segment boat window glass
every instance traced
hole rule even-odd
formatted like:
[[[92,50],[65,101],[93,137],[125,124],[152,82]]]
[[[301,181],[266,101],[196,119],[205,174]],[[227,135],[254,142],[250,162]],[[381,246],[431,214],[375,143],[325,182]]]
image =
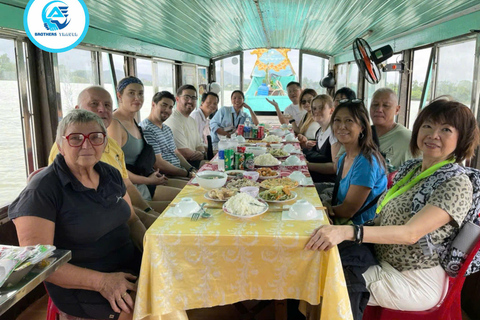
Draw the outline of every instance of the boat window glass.
[[[197,67],[197,73],[198,93],[198,100],[197,105],[200,106],[201,102],[201,98],[203,93],[206,92],[208,83],[208,75],[207,68],[205,67]]]
[[[328,59],[309,54],[302,54],[302,88],[311,88],[315,90],[319,94],[326,94],[326,88],[320,87],[320,82],[328,73]]]
[[[174,65],[171,63],[159,61],[157,61],[156,66],[157,66],[156,70],[157,74],[158,87],[156,91],[168,91],[175,95],[174,82]]]
[[[346,63],[342,63],[344,64],[339,64],[337,68],[336,81],[336,90],[340,89],[340,88],[348,86],[347,85],[347,70],[348,64]]]
[[[117,82],[124,78],[125,76],[125,70],[124,68],[125,60],[124,56],[116,54],[112,54],[115,70],[115,71]]]
[[[374,85],[366,82],[367,86],[367,92],[365,101],[365,105],[369,110],[371,99],[373,94],[377,89],[387,87],[391,89],[398,95],[400,86],[400,72],[396,71],[385,72],[381,71],[381,78],[380,82]],[[395,63],[399,62],[402,58],[402,54],[395,54],[384,63]]]
[[[96,85],[94,75],[91,51],[78,49],[73,49],[66,52],[58,53],[58,69],[60,77],[61,96],[62,108],[62,113],[66,114],[76,106],[79,93],[84,89],[92,85]]]
[[[2,90],[2,97],[0,100],[0,127],[3,133],[0,137],[0,175],[2,178],[0,184],[0,208],[14,200],[25,186],[27,173],[25,162],[25,158],[20,105],[14,46],[14,41],[7,39],[0,39],[0,83]]]
[[[438,56],[437,74],[435,88],[435,97],[438,97],[442,95],[450,95],[458,101],[468,106],[471,106],[471,100],[475,52],[475,40],[471,40],[463,42],[439,47]]]
[[[424,89],[428,66],[432,48],[428,48],[415,50],[413,54],[413,66],[412,79],[411,96],[408,128],[412,129],[416,118],[418,114],[422,93],[423,89]],[[431,93],[427,91],[426,95],[427,99],[429,98]],[[427,104],[429,103],[428,99]]]
[[[111,96],[113,101],[113,105],[114,109],[118,108],[118,106],[117,99],[114,97],[116,96],[114,83],[113,80],[113,76],[112,71],[110,65],[109,54],[105,52],[102,52],[102,79],[103,87],[109,92]],[[118,78],[118,74],[116,74],[117,78],[117,83],[122,78]]]
[[[355,62],[351,62],[348,64],[347,79],[347,87],[351,88],[358,96],[358,66]]]
[[[153,69],[152,62],[151,60],[137,58],[136,61],[137,73],[137,77],[143,82],[144,88],[144,102],[142,107],[140,110],[140,120],[145,119],[150,114],[151,108],[151,103],[154,93],[152,73]]]

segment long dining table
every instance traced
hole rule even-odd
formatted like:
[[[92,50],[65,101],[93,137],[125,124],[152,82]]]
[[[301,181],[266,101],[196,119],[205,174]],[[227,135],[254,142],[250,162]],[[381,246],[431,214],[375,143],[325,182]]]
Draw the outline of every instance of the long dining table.
[[[133,319],[184,319],[184,310],[225,305],[247,300],[276,300],[293,299],[305,301],[312,305],[319,305],[321,319],[353,319],[340,258],[336,247],[328,251],[312,251],[303,249],[314,229],[321,225],[330,224],[323,210],[317,220],[293,220],[289,218],[283,203],[270,204],[269,210],[265,214],[250,218],[239,218],[225,214],[221,208],[221,203],[207,200],[204,196],[206,191],[192,181],[175,198],[172,205],[189,196],[199,203],[208,202],[210,217],[193,221],[188,217],[178,217],[170,213],[173,207],[168,208],[147,231],[144,240],[144,250]],[[323,206],[313,184],[296,187],[297,199],[305,199],[316,206]],[[294,169],[309,174],[306,164],[294,167],[283,166],[275,168],[284,176]],[[216,162],[204,165],[201,170],[216,170]]]

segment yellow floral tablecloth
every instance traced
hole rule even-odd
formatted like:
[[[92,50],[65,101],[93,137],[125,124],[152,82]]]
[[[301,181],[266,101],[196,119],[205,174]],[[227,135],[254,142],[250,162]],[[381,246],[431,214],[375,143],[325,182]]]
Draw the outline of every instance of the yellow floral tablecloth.
[[[297,299],[306,301],[315,306],[321,302],[321,319],[352,319],[347,291],[337,247],[327,252],[309,251],[303,249],[313,230],[319,225],[328,223],[328,219],[310,221],[282,220],[282,213],[269,211],[263,215],[248,219],[241,219],[227,215],[220,209],[207,209],[212,217],[191,222],[189,218],[169,217],[160,217],[147,232],[144,241],[144,251],[135,307],[134,319],[138,320],[143,319],[150,315],[159,316],[177,311],[229,304],[245,300]],[[199,187],[190,185],[185,187],[174,201],[175,204],[181,197],[191,197],[199,203],[208,201],[203,197],[206,191]],[[314,187],[295,189],[299,199],[305,199],[317,206],[322,205]],[[210,201],[209,204],[223,204]],[[280,207],[271,204],[271,208]]]

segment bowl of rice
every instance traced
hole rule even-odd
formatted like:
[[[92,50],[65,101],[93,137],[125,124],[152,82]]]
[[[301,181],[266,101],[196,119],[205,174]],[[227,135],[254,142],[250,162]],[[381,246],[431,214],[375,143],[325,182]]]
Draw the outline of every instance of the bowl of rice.
[[[254,165],[258,167],[268,167],[280,165],[281,162],[270,154],[271,153],[267,153],[254,158]]]
[[[268,210],[268,204],[263,200],[255,198],[246,193],[240,193],[230,198],[223,206],[223,210],[226,214],[237,217],[244,218],[249,218],[253,217],[258,216],[264,213]]]

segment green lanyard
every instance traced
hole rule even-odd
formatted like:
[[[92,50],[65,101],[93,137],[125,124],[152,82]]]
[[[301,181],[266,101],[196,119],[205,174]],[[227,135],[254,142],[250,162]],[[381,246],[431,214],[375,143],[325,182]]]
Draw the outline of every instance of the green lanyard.
[[[421,180],[433,174],[437,170],[441,167],[447,164],[453,163],[456,161],[453,159],[451,160],[446,160],[432,166],[421,173],[411,181],[407,183],[409,181],[416,171],[417,167],[411,170],[403,179],[398,182],[390,189],[388,191],[386,195],[382,201],[377,207],[376,211],[377,215],[387,203],[394,198],[404,193],[410,189]]]

